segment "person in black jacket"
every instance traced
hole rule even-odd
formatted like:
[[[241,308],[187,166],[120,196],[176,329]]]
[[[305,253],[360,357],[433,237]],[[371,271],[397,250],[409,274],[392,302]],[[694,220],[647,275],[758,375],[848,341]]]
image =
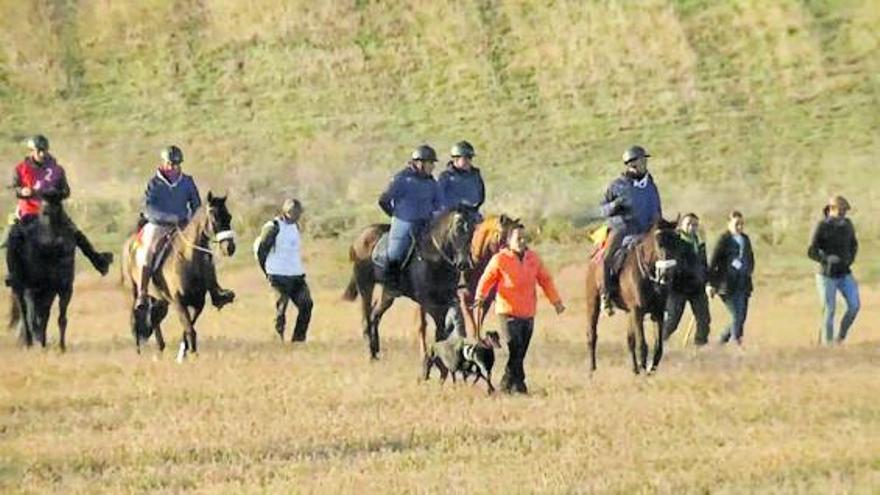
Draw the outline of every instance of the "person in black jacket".
[[[848,201],[841,196],[833,196],[824,210],[825,218],[818,223],[814,231],[807,255],[820,264],[816,277],[817,288],[823,307],[823,318],[819,339],[824,332],[824,343],[829,344],[836,342],[841,343],[846,337],[848,331],[855,319],[860,307],[858,287],[850,268],[856,258],[858,244],[853,223],[845,216],[850,209]],[[833,328],[836,305],[836,294],[839,290],[846,301],[847,309],[841,321],[838,335],[835,340]]]
[[[742,343],[745,322],[748,312],[749,299],[753,289],[752,276],[755,264],[753,251],[749,237],[743,232],[744,220],[742,213],[734,210],[729,216],[728,230],[718,239],[709,264],[710,295],[719,294],[731,316],[731,323],[722,334],[720,342],[725,345],[732,336],[738,345]]]
[[[707,259],[705,243],[698,236],[699,218],[695,213],[688,213],[679,221],[679,233],[682,246],[682,263],[673,278],[667,300],[663,332],[664,339],[668,339],[676,330],[681,319],[686,303],[690,304],[696,323],[695,345],[701,346],[707,343],[710,327],[710,316],[708,298],[705,290],[707,282]]]

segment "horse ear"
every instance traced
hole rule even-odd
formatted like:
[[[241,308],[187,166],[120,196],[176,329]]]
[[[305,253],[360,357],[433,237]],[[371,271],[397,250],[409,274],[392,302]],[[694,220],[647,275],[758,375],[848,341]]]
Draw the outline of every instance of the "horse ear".
[[[209,202],[213,201],[214,197],[212,191],[209,190],[207,194],[207,201]]]

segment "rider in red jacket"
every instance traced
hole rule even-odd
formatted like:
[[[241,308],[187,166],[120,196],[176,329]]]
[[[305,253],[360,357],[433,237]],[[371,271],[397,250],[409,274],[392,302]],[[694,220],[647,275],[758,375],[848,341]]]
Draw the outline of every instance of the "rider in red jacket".
[[[49,153],[49,141],[44,135],[36,135],[28,140],[29,154],[15,167],[11,186],[18,200],[15,221],[11,227],[6,243],[7,251],[6,261],[8,270],[7,285],[14,288],[20,287],[21,281],[19,254],[26,240],[26,236],[29,231],[28,226],[37,219],[42,209],[44,201],[53,202],[60,202],[70,196],[70,190],[64,170]],[[102,253],[96,252],[91,243],[66,214],[62,213],[63,228],[67,229],[74,238],[78,247],[102,275],[106,275],[113,258],[113,254],[108,252]]]

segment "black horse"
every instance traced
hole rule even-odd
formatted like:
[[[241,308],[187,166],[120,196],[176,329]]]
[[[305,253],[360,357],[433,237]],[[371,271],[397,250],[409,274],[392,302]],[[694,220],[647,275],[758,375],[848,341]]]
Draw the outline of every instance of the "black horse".
[[[72,297],[75,272],[76,233],[67,219],[60,200],[43,199],[41,214],[34,220],[18,226],[18,234],[24,238],[19,251],[13,254],[21,282],[19,287],[13,287],[13,306],[9,326],[18,325],[20,343],[30,347],[37,340],[44,348],[47,343],[46,331],[52,305],[58,297],[58,308],[59,346],[62,351],[66,350],[67,309]],[[100,253],[108,262],[112,260],[112,253]]]
[[[372,251],[380,239],[391,227],[387,224],[375,224],[362,230],[350,248],[350,259],[353,264],[352,278],[343,296],[345,300],[354,301],[359,295],[362,300],[362,313],[365,338],[369,341],[370,358],[377,359],[380,349],[378,328],[381,318],[398,296],[405,296],[417,303],[431,316],[435,324],[435,340],[442,340],[446,337],[444,321],[446,313],[455,300],[455,292],[463,270],[470,266],[471,260],[470,254],[471,242],[476,223],[476,217],[473,209],[465,206],[459,206],[437,217],[418,239],[410,262],[405,265],[402,271],[400,284],[385,284],[378,278],[372,259]],[[383,288],[378,304],[373,303],[373,294],[376,283],[382,284]]]
[[[132,305],[132,331],[139,353],[141,343],[154,333],[160,350],[164,350],[165,344],[160,325],[167,314],[170,306],[176,310],[184,330],[177,358],[182,361],[188,352],[197,352],[197,338],[195,324],[204,308],[208,291],[217,282],[213,256],[212,244],[219,244],[221,253],[231,257],[236,249],[232,227],[232,217],[226,205],[226,197],[218,197],[209,192],[207,196],[207,204],[199,208],[185,228],[174,231],[162,260],[153,275],[150,285],[148,310],[136,306],[137,293],[136,282],[140,276],[140,269],[135,262],[134,236],[130,237],[123,246],[123,282],[129,285]]]

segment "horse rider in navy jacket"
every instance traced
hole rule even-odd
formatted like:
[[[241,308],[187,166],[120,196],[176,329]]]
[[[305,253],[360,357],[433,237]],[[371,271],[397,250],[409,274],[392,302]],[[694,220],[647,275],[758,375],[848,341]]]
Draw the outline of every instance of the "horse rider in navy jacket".
[[[472,207],[478,211],[485,200],[485,185],[478,168],[474,167],[472,163],[475,151],[472,145],[466,141],[460,141],[452,147],[451,154],[452,159],[447,165],[447,169],[440,174],[438,180],[439,189],[444,202],[445,209],[453,208],[463,204]],[[478,221],[482,220],[478,213]]]
[[[604,257],[603,275],[604,281],[602,304],[607,314],[613,314],[612,289],[615,285],[612,272],[615,254],[626,238],[643,234],[649,231],[662,216],[662,208],[659,193],[652,176],[647,169],[647,160],[650,156],[642,146],[633,146],[624,151],[623,158],[626,170],[609,185],[603,201],[598,209],[598,217],[606,217],[610,231]]]
[[[64,169],[49,152],[49,141],[44,135],[36,135],[28,139],[29,155],[16,166],[13,174],[11,188],[18,199],[14,222],[10,227],[6,242],[8,275],[7,285],[18,289],[22,282],[20,254],[25,244],[27,227],[38,218],[43,208],[43,201],[63,201],[69,197],[70,189]],[[100,273],[105,276],[113,259],[112,253],[99,253],[62,209],[60,217],[64,227],[73,237],[78,247]]]
[[[436,182],[432,174],[437,158],[435,150],[427,145],[422,145],[414,150],[405,168],[394,176],[388,187],[381,195],[378,202],[381,209],[392,218],[388,239],[387,257],[388,261],[385,277],[387,281],[396,281],[402,264],[411,244],[411,237],[416,239],[427,226],[434,214],[443,209],[443,201]]]
[[[137,306],[145,305],[147,301],[149,283],[145,283],[151,279],[155,255],[160,251],[164,242],[172,232],[185,227],[201,204],[199,192],[192,177],[181,172],[183,153],[179,147],[171,145],[161,152],[162,161],[155,174],[148,183],[145,193],[143,215],[146,221],[142,231],[141,242],[145,249],[145,257],[139,261],[142,265]],[[215,279],[209,290],[214,306],[221,307],[234,299],[234,294],[230,291],[220,288]]]

